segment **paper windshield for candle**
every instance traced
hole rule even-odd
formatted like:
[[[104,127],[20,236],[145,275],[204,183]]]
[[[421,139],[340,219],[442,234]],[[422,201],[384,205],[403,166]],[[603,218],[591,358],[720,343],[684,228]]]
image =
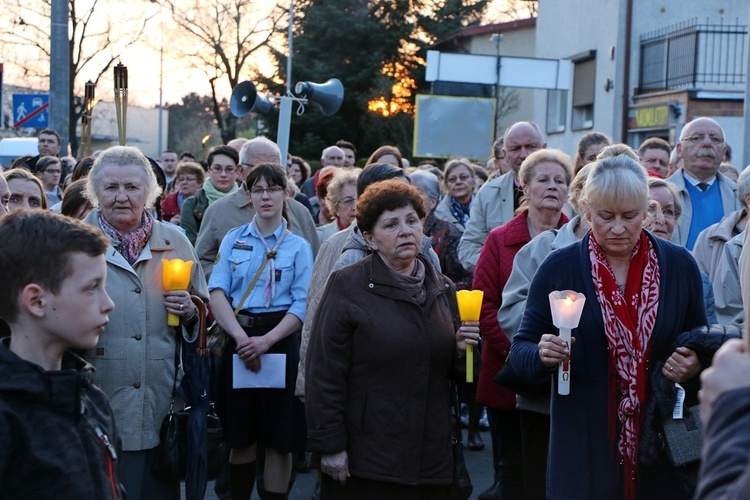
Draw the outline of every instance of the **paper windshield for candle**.
[[[456,293],[457,302],[461,321],[479,321],[483,296],[483,291],[479,290],[461,290]]]
[[[581,293],[569,290],[562,291],[554,291],[549,294],[549,300],[551,309],[553,324],[559,329],[573,329],[578,327],[580,319],[585,302],[585,296]]]

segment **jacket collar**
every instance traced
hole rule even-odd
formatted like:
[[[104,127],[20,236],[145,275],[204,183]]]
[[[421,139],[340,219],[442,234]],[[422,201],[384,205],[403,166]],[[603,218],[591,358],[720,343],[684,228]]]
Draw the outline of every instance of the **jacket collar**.
[[[367,284],[367,288],[370,292],[398,300],[416,304],[413,298],[397,285],[393,279],[391,271],[381,257],[374,253],[365,258],[366,267],[369,267],[369,279]],[[425,267],[425,278],[424,285],[426,293],[426,300],[423,307],[426,311],[435,299],[439,293],[447,292],[453,289],[450,283],[446,280],[440,280],[436,271],[429,258],[421,254],[417,254],[417,258],[422,261]]]
[[[229,200],[236,206],[240,208],[243,208],[251,204],[251,199],[246,189],[245,182],[239,188],[239,189],[229,196]]]

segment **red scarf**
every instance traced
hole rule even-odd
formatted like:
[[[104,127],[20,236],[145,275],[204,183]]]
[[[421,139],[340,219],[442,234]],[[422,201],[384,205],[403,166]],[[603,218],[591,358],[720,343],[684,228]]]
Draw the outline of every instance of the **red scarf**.
[[[601,309],[610,353],[609,388],[609,437],[614,443],[615,429],[615,414],[620,423],[620,430],[618,442],[618,456],[625,466],[625,496],[629,499],[635,498],[639,440],[646,398],[647,370],[650,355],[651,337],[658,309],[660,282],[660,274],[655,249],[644,230],[632,253],[624,295],[618,286],[613,272],[592,231],[590,237],[589,248],[594,286]]]

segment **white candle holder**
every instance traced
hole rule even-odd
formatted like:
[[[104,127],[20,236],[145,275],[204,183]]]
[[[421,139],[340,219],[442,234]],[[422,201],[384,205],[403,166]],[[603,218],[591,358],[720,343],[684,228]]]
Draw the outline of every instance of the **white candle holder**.
[[[564,340],[569,350],[571,343],[571,332],[573,328],[577,328],[579,323],[583,308],[586,300],[584,294],[569,290],[562,291],[554,291],[549,294],[549,298],[553,323],[559,330],[559,337]],[[570,392],[570,355],[568,359],[560,364],[558,370],[558,394],[567,396]]]

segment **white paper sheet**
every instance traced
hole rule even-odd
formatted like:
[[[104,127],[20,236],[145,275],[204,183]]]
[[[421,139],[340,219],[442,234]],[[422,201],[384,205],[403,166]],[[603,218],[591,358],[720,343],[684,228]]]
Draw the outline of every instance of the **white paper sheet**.
[[[253,372],[245,367],[238,354],[233,354],[233,388],[237,389],[246,388],[285,388],[286,360],[286,354],[267,354],[261,355],[261,369],[257,372]]]

